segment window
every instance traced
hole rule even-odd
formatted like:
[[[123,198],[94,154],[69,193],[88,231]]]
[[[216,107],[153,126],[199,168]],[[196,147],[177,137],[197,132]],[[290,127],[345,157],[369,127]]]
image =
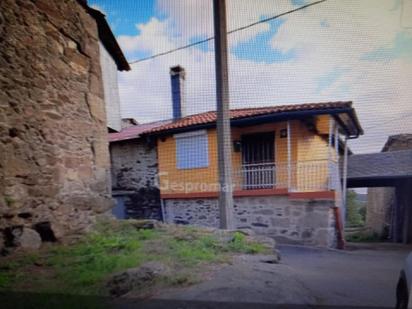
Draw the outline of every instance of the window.
[[[197,131],[179,134],[174,135],[176,142],[176,164],[178,169],[184,169],[201,168],[209,166],[208,151],[208,138],[207,133],[204,129],[200,131]]]

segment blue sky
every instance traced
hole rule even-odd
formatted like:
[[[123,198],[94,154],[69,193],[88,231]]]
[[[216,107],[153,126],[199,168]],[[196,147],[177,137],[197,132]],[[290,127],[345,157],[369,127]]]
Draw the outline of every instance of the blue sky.
[[[142,1],[128,0],[91,0],[90,5],[94,6],[101,10],[105,13],[115,35],[118,36],[127,35],[132,36],[139,35],[140,31],[137,29],[136,24],[144,24],[148,22],[154,17],[161,21],[168,17],[156,9],[156,0],[146,0]],[[293,60],[296,56],[295,51],[291,50],[284,52],[278,49],[270,47],[270,42],[285,21],[285,17],[281,19],[275,20],[269,22],[270,26],[269,30],[258,34],[254,37],[233,47],[230,51],[241,59],[249,59],[257,62],[268,63],[288,61]],[[360,59],[371,61],[389,61],[401,57],[412,57],[412,37],[410,32],[400,31],[393,41],[393,45],[388,47],[383,46],[362,55]],[[141,50],[130,53],[125,52],[130,60],[151,56],[148,50]],[[331,72],[323,76],[321,84],[328,84],[327,79],[336,80],[336,72]],[[192,43],[207,38],[207,35],[196,35],[189,38],[186,43]],[[305,0],[290,0],[292,5],[296,7],[308,4],[309,2]],[[205,43],[194,47],[204,51],[211,51],[211,43]],[[393,4],[391,11],[400,9],[402,0],[393,0]],[[319,24],[323,27],[329,27],[327,20],[321,20]],[[269,16],[261,16],[261,18],[265,18]]]
[[[116,0],[94,0],[89,3],[105,13],[115,35],[118,36],[126,35],[131,36],[141,34],[135,25],[148,23],[151,18],[155,17],[161,21],[167,17],[156,9],[156,0],[137,1],[133,0],[123,0],[120,2]],[[246,41],[236,45],[230,50],[233,54],[241,59],[246,59],[264,63],[268,63],[288,61],[295,58],[295,54],[293,50],[283,52],[275,48],[270,48],[270,41],[284,22],[286,18],[269,21],[270,29],[255,36]],[[126,56],[130,59],[138,59],[150,56],[150,52],[141,49],[140,51],[126,52]],[[206,39],[208,35],[194,35],[188,39],[187,44],[192,43]],[[210,51],[213,47],[210,42],[195,46],[202,51]],[[301,6],[308,3],[303,0],[291,0],[292,5],[297,6]],[[271,16],[261,16],[260,19],[266,18]]]
[[[403,26],[405,20],[412,19],[412,12],[402,11],[402,0],[329,0],[323,3],[229,36],[230,53],[229,62],[232,107],[243,107],[294,103],[349,100],[353,102],[364,127],[375,127],[360,143],[359,148],[372,144],[379,148],[388,135],[397,132],[412,131],[412,119],[405,119],[405,125],[386,121],[410,111],[412,72],[412,29]],[[95,5],[104,12],[128,60],[132,61],[213,36],[211,1],[201,0],[89,0],[90,5]],[[123,117],[133,117],[142,122],[168,118],[170,114],[169,67],[178,64],[183,65],[187,72],[186,91],[189,104],[188,114],[214,109],[213,42],[209,42],[170,55],[134,65],[131,72],[118,74]],[[228,29],[233,29],[307,4],[315,0],[227,0],[228,10]],[[379,121],[389,123],[381,127]]]
[[[241,59],[246,59],[264,63],[282,62],[292,60],[295,58],[295,54],[293,50],[290,50],[286,52],[282,52],[281,50],[274,48],[270,47],[270,42],[285,21],[285,19],[277,19],[268,22],[270,26],[269,30],[258,34],[254,37],[247,41],[237,44],[231,51],[234,55]]]
[[[142,1],[130,0],[92,0],[88,2],[92,6],[96,6],[104,12],[112,29],[116,36],[123,35],[136,35],[136,28],[133,26],[137,23],[145,23],[149,21],[152,16],[157,16],[155,9],[155,0],[146,0]]]

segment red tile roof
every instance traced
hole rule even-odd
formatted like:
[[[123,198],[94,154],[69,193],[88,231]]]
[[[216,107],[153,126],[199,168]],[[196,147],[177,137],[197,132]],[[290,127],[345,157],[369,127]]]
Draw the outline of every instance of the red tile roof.
[[[277,114],[287,112],[326,110],[331,109],[331,110],[352,108],[352,102],[348,101],[346,102],[337,102],[315,103],[288,105],[271,106],[255,108],[231,109],[230,112],[230,118],[231,120],[270,114]],[[209,111],[202,113],[196,114],[184,117],[178,120],[159,126],[155,127],[143,133],[155,133],[198,125],[212,123],[216,121],[216,111]]]
[[[121,130],[120,132],[112,133],[108,133],[109,142],[114,142],[128,140],[138,138],[142,135],[141,134],[154,128],[155,127],[161,126],[171,122],[171,120],[166,120],[164,121],[160,121],[149,123],[132,126]]]
[[[187,116],[175,121],[171,120],[162,121],[143,124],[123,129],[121,132],[109,134],[109,142],[114,142],[138,138],[144,134],[154,134],[162,132],[205,124],[213,124],[216,120],[216,111],[209,111],[202,113]],[[309,111],[323,111],[340,109],[345,110],[352,107],[352,102],[349,101],[345,102],[337,102],[315,103],[288,105],[271,106],[265,107],[253,108],[231,109],[230,112],[230,118],[231,120],[271,114],[279,114],[288,112]]]

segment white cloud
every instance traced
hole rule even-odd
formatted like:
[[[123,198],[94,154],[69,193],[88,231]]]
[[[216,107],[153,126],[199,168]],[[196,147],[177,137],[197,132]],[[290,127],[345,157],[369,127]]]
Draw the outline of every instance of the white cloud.
[[[394,2],[383,0],[343,1],[331,0],[288,16],[270,43],[272,47],[284,51],[295,50],[297,58],[291,61],[268,64],[239,59],[232,55],[229,60],[231,108],[239,107],[342,100],[353,100],[361,122],[366,129],[366,135],[351,144],[355,151],[378,151],[388,135],[403,132],[412,133],[412,117],[397,121],[387,121],[412,110],[410,106],[412,73],[412,62],[406,57],[389,62],[365,61],[361,59],[363,54],[391,44],[399,31],[410,31],[402,28],[400,22],[400,9],[392,10]],[[186,90],[189,114],[214,109],[214,54],[195,48],[191,48],[132,66],[133,71],[120,74],[120,88],[124,117],[134,117],[143,122],[171,117],[169,67],[178,64],[184,66],[187,72]],[[145,51],[157,53],[185,44],[192,38],[213,35],[213,30],[211,1],[181,1],[159,0],[157,8],[168,17],[163,21],[153,17],[148,23],[137,25],[138,35],[119,37],[119,42],[126,52]],[[263,16],[271,16],[291,9],[290,1],[257,1],[233,0],[228,2],[228,28],[233,29],[257,20]],[[253,38],[257,34],[268,30],[268,24],[262,24],[257,27],[229,36],[231,45]],[[338,66],[343,72],[324,89],[319,92],[318,79],[328,74]]]
[[[124,52],[147,51],[152,53],[156,53],[174,48],[176,44],[168,34],[167,24],[154,17],[152,17],[147,24],[136,24],[136,28],[139,34],[135,36],[131,36],[123,35],[118,37],[118,41],[120,45]]]

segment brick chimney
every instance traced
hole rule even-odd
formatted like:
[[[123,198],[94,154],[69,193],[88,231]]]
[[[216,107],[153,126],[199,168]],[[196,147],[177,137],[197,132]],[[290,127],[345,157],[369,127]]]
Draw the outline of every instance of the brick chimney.
[[[178,66],[171,67],[170,70],[171,81],[172,99],[173,119],[175,120],[179,119],[185,115],[185,100],[184,91],[185,71],[183,67],[176,65]]]

